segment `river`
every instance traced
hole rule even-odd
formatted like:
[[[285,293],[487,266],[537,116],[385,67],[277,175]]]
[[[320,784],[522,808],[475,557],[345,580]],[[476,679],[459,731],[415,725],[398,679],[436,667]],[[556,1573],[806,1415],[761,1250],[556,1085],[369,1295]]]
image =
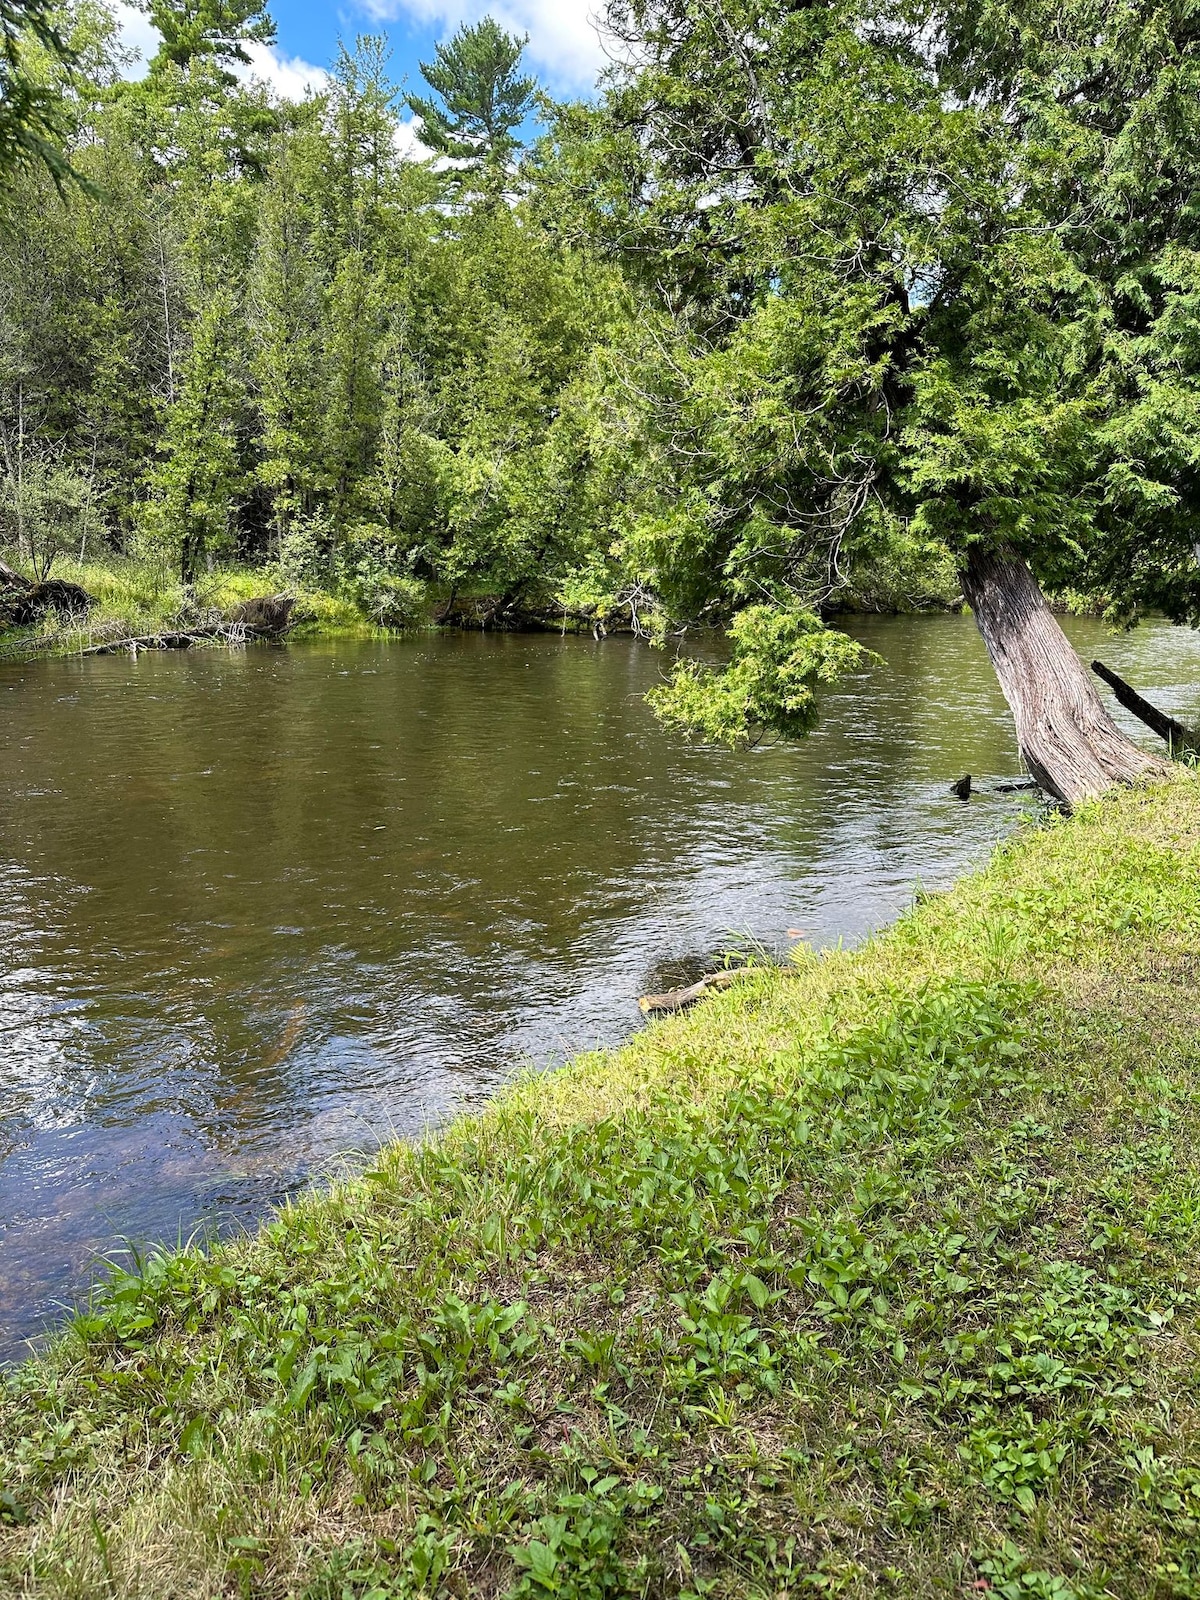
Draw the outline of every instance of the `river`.
[[[850,629],[886,660],[828,694],[821,727],[808,742],[736,754],[695,747],[658,727],[641,699],[662,673],[664,658],[625,638],[471,635],[50,661],[0,667],[0,1355],[9,1357],[86,1289],[100,1259],[129,1247],[247,1225],[297,1185],[361,1160],[384,1139],[414,1136],[491,1094],[522,1064],[549,1069],[583,1047],[617,1042],[639,1024],[638,993],[692,977],[739,943],[782,954],[797,928],[815,945],[857,940],[908,904],[915,885],[943,887],[985,854],[1034,802],[991,789],[1018,771],[1010,720],[970,618],[857,619]],[[1200,724],[1200,636],[1159,623],[1117,638],[1092,621],[1067,624],[1084,655],[1101,654],[1167,709]],[[982,792],[964,805],[947,788],[968,770]]]

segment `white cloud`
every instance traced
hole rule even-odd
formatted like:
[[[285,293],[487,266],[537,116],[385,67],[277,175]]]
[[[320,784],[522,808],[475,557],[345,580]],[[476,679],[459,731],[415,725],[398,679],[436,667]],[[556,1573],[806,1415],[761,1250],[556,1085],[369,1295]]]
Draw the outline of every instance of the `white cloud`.
[[[369,9],[381,20],[395,20],[402,16],[441,26],[448,34],[463,22],[474,23],[489,13],[512,34],[529,35],[528,59],[547,79],[552,88],[562,91],[590,89],[605,59],[596,20],[603,10],[603,0],[368,0]]]
[[[414,116],[410,118],[401,118],[396,125],[393,142],[400,157],[405,160],[427,160],[431,152],[420,142],[417,131],[420,125],[420,119]]]
[[[298,57],[282,55],[275,46],[252,43],[245,46],[251,62],[236,69],[243,81],[256,80],[266,83],[282,98],[301,100],[308,89],[320,93],[327,85],[330,77],[325,70]],[[119,28],[119,43],[127,58],[121,75],[135,81],[145,76],[150,59],[158,48],[160,36],[145,14],[124,0],[113,0],[112,9]]]
[[[327,71],[300,58],[283,56],[275,46],[250,42],[245,48],[250,58],[250,65],[236,68],[239,78],[267,83],[281,98],[296,101],[303,100],[307,91],[320,94],[329,84],[329,75]]]
[[[119,45],[128,58],[123,67],[122,76],[131,80],[138,80],[146,75],[150,58],[158,48],[160,36],[146,15],[123,0],[115,0],[111,7],[119,28]]]

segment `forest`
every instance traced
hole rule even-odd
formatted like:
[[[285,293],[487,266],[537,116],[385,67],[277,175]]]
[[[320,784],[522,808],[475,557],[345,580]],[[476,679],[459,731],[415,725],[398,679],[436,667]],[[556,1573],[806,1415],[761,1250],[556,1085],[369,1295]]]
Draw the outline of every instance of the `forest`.
[[[0,537],[19,579],[123,569],[186,622],[221,569],[256,572],[258,588],[319,596],[385,628],[437,617],[499,625],[553,616],[597,630],[624,625],[660,644],[698,626],[728,630],[726,670],[679,664],[656,704],[664,718],[725,741],[808,731],[822,689],[862,655],[829,621],[843,607],[969,603],[1000,675],[1029,769],[1052,795],[1073,799],[1154,768],[1113,726],[1042,596],[1129,623],[1149,610],[1189,623],[1200,617],[1197,511],[1200,104],[1191,8],[1100,0],[822,0],[611,0],[603,20],[610,62],[592,99],[556,104],[522,68],[522,43],[487,18],[440,44],[421,85],[400,92],[381,37],[343,44],[326,91],[290,102],[246,75],[247,43],[273,37],[270,15],[251,0],[151,0],[160,45],[141,81],[126,81],[115,18],[95,0],[53,9],[36,0],[6,0],[0,133]]]

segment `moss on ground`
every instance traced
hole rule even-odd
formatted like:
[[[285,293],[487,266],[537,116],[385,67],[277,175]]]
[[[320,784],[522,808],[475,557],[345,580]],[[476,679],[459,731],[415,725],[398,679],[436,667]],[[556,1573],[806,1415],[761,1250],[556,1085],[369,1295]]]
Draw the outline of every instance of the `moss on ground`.
[[[1200,1595],[1200,783],[1185,775],[1163,787],[1110,798],[1003,847],[988,871],[929,901],[857,953],[803,958],[791,974],[762,973],[613,1051],[528,1083],[421,1148],[392,1148],[367,1177],[300,1201],[254,1236],[213,1251],[155,1255],[74,1323],[45,1357],[10,1374],[0,1402],[0,1592],[26,1596],[302,1596],[306,1600],[379,1600],[414,1595],[542,1597],[993,1594],[1011,1600]]]

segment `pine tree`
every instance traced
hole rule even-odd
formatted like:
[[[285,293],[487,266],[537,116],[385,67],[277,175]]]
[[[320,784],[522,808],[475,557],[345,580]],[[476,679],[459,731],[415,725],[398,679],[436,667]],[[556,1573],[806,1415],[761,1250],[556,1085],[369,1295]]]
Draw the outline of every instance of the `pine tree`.
[[[55,60],[69,66],[75,55],[61,31],[57,7],[48,0],[0,0],[0,189],[18,168],[41,163],[61,190],[64,178],[76,176],[61,147],[70,125],[61,95],[43,76],[30,68],[30,46],[42,48]]]
[[[251,59],[244,46],[249,43],[273,43],[276,36],[275,24],[266,11],[264,0],[149,0],[149,16],[162,41],[150,65],[151,78],[168,71],[171,66],[185,72],[197,62],[214,64],[230,87],[237,81],[230,69],[233,63],[248,65]]]
[[[514,133],[534,109],[538,90],[534,79],[517,75],[517,71],[527,39],[510,36],[489,16],[478,24],[461,26],[447,45],[437,44],[435,62],[421,64],[422,73],[443,104],[419,95],[409,95],[406,102],[420,121],[418,136],[430,151],[461,164],[461,173],[481,179],[486,193],[497,193],[503,186],[514,155],[522,146]]]

